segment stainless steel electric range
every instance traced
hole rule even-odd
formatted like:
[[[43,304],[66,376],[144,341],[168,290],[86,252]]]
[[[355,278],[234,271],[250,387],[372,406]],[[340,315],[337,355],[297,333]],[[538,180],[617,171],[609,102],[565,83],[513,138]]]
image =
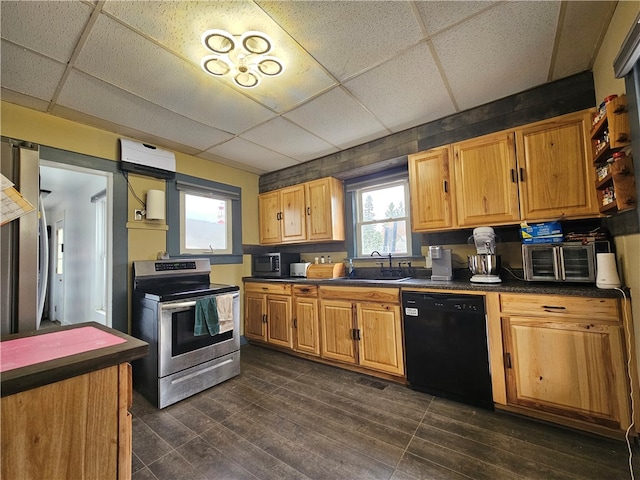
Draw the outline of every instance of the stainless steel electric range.
[[[240,307],[238,286],[210,283],[210,264],[208,259],[171,259],[151,261],[133,261],[132,328],[132,335],[149,343],[149,355],[132,363],[134,388],[159,408],[163,408],[218,384],[240,373]],[[226,305],[225,322],[220,322],[213,334],[194,331],[196,324],[196,303],[215,297],[214,305]]]

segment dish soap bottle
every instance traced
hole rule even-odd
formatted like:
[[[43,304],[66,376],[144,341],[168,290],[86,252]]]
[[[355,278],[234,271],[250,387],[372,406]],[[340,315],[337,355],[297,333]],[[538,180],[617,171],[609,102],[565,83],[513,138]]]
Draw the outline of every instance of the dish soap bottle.
[[[350,278],[354,278],[355,276],[355,269],[351,258],[349,258],[348,261],[348,277]]]

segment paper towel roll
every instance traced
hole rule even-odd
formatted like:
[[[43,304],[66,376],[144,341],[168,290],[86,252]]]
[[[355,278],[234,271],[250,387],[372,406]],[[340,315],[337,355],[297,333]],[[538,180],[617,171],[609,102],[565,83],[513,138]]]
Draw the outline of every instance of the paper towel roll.
[[[164,191],[158,190],[148,190],[146,198],[146,218],[149,220],[161,220],[165,219],[165,195]]]
[[[597,274],[596,279],[596,285],[598,288],[605,289],[619,288],[621,285],[616,266],[615,253],[597,253],[596,256]]]

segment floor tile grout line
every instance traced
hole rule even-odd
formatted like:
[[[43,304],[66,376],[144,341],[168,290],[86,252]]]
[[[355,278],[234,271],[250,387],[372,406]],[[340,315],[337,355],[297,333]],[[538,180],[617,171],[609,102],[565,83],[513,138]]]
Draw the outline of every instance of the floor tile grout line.
[[[378,461],[382,464],[392,468],[395,470],[395,466],[383,462],[367,454],[352,448],[347,444],[316,431],[314,431],[315,434],[329,441],[338,443],[351,450],[356,454]],[[388,443],[382,439],[374,437],[363,432],[359,432],[364,436],[376,441],[384,443],[395,448],[393,444]],[[276,415],[282,416],[277,411],[271,410],[261,405],[257,404],[256,405]],[[302,428],[309,429],[304,425],[291,420],[293,423]],[[361,418],[365,421],[372,422],[356,414],[353,415]],[[325,405],[331,406],[331,404],[317,400],[321,403]],[[273,393],[279,390],[287,390],[283,388],[277,388]],[[373,422],[385,427],[387,426],[377,422]]]
[[[268,456],[274,459],[278,462],[286,465],[290,468],[303,475],[307,477],[303,472],[301,472],[291,465],[285,462],[243,436],[235,432],[232,432],[236,435],[241,438],[253,447],[259,450]],[[221,451],[213,444],[208,441],[204,437],[200,436],[203,441],[210,445],[219,452],[223,456],[241,467],[246,471],[253,477],[254,477],[258,480],[260,480],[260,477],[258,477],[251,472],[247,470],[239,463],[234,459],[225,455],[225,453]],[[207,430],[207,431],[214,427],[213,425],[211,428]],[[220,425],[224,426],[221,422]],[[225,426],[225,428],[229,428]]]
[[[274,455],[268,452],[258,445],[257,445],[250,440],[236,432],[234,433],[253,446],[258,449],[275,459],[279,462],[285,464],[289,467],[295,470],[306,477],[309,478],[305,473],[300,471],[290,464],[281,459]],[[293,442],[286,437],[275,431],[274,434],[283,439],[287,445]],[[260,408],[262,408],[268,412],[277,414],[277,412],[274,412],[252,402],[255,405]],[[311,451],[306,447],[302,447],[304,451],[308,452],[311,454],[315,454],[315,452]],[[254,423],[258,423],[250,419],[248,420]],[[222,422],[220,423],[224,426]],[[295,424],[299,426],[301,425]]]
[[[364,421],[376,423],[376,424],[386,428],[392,428],[401,432],[403,431],[396,428],[390,427],[380,422],[374,421],[364,417],[358,413],[352,412],[347,412],[350,414],[359,418],[362,418]],[[292,390],[288,390],[296,394],[302,396],[306,398],[309,398],[325,405],[336,408],[335,406],[325,401],[309,396],[303,394]],[[332,392],[328,392],[332,395],[340,396]],[[349,398],[348,401],[356,401]],[[418,425],[420,424],[418,421]],[[290,384],[291,382],[287,383]]]
[[[545,450],[559,454],[568,458],[578,458],[583,461],[585,461],[603,468],[608,468],[612,465],[594,460],[592,456],[584,455],[578,457],[574,454],[555,450],[547,445],[532,442],[524,438],[515,437],[506,433],[493,430],[488,430],[494,435],[524,443],[526,445]],[[483,443],[478,441],[435,426],[430,427],[446,432],[449,432],[471,441],[475,442],[482,445],[494,446]],[[539,459],[534,460],[550,468],[564,473],[573,474],[560,468],[543,462]],[[482,428],[474,424],[457,419],[452,419],[457,422],[460,422],[475,428]],[[451,419],[442,413],[430,411],[431,413],[445,419]],[[525,460],[530,461],[532,460],[520,455],[516,455]],[[513,453],[500,447],[499,449],[508,453]],[[524,420],[535,421],[529,418]],[[424,414],[429,413],[429,408]],[[423,417],[421,424],[425,421]],[[624,470],[623,466],[620,470]]]

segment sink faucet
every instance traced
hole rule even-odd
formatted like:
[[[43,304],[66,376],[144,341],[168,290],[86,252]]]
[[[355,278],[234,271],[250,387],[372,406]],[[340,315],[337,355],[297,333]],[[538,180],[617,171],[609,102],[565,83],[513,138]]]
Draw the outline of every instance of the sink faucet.
[[[389,262],[389,268],[391,269],[393,268],[392,263],[392,254],[390,253],[388,254]],[[379,251],[375,250],[373,250],[370,256],[372,257],[375,255],[373,254],[383,257],[383,255],[381,255]],[[382,269],[382,265],[381,263],[381,267]]]

